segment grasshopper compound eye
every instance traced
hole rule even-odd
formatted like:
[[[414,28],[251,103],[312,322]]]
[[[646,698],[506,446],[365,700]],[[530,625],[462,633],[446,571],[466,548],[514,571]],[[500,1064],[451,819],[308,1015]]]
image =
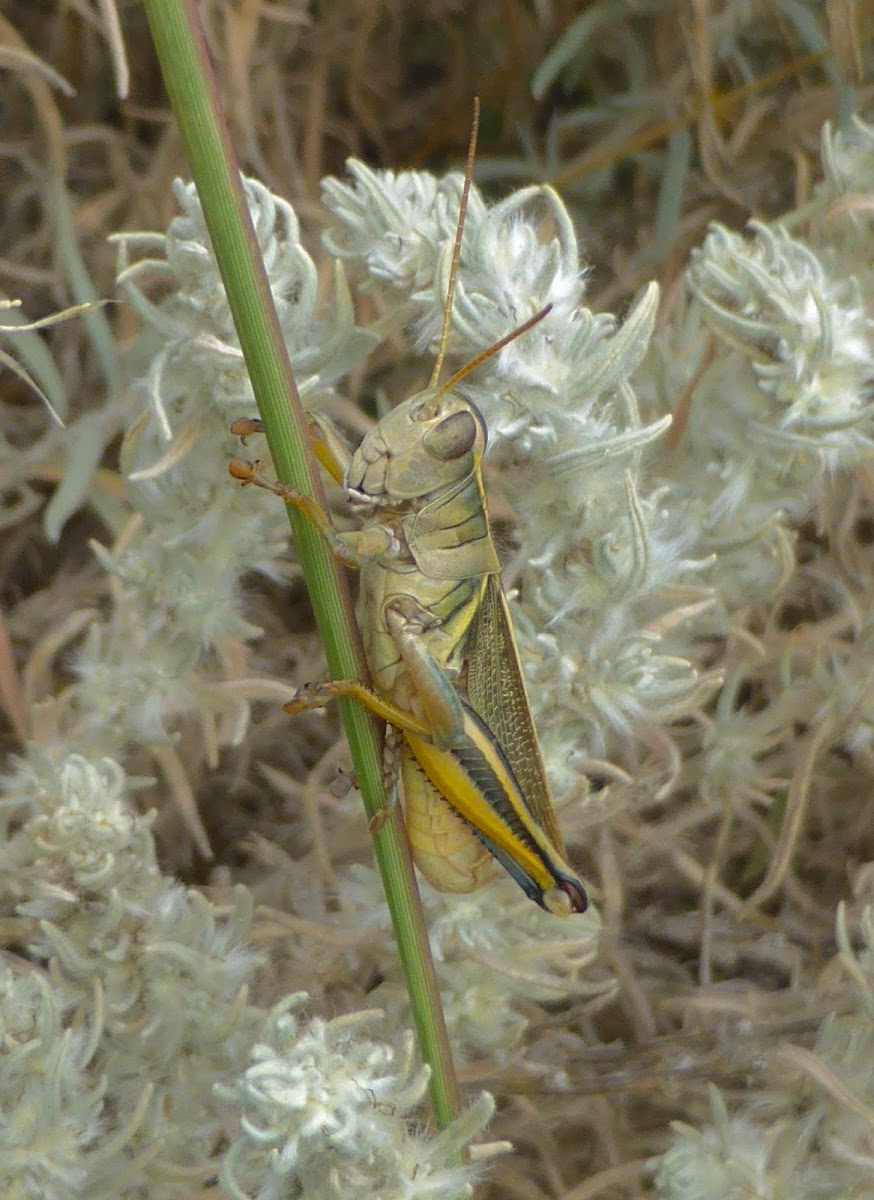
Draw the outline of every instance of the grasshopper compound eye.
[[[438,461],[447,462],[458,460],[468,454],[474,446],[477,436],[477,423],[471,411],[459,411],[448,416],[424,435],[423,444],[429,455]]]

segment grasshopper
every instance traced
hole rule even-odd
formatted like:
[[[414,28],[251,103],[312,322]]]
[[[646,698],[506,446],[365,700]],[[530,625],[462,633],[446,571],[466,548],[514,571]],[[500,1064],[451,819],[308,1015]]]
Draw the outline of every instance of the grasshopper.
[[[268,488],[305,513],[340,560],[360,569],[359,616],[373,688],[352,679],[305,685],[284,708],[293,714],[348,694],[392,726],[409,838],[416,866],[437,890],[466,894],[485,885],[499,862],[533,901],[559,916],[587,909],[586,889],[566,858],[531,713],[489,523],[481,466],[487,439],[486,423],[475,405],[453,389],[473,369],[546,315],[547,307],[454,374],[445,384],[438,384],[448,335],[476,138],[476,117],[469,149],[438,354],[429,386],[384,416],[350,456],[330,426],[314,418],[309,425],[316,454],[364,521],[361,531],[340,533],[318,503],[286,485],[261,479],[253,465],[237,459],[230,468],[236,478]],[[231,429],[249,433],[258,423],[242,421]]]

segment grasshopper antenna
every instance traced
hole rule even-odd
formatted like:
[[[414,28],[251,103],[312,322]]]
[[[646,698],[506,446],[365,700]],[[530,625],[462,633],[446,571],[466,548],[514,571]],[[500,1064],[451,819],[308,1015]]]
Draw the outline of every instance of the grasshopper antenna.
[[[552,304],[547,305],[533,316],[457,370],[445,384],[438,386],[438,382],[445,358],[460,259],[463,234],[477,144],[480,109],[479,97],[474,97],[472,124],[465,166],[464,179],[452,255],[447,293],[443,313],[441,332],[437,356],[430,380],[429,387],[441,395],[450,390],[473,370],[544,318],[552,310]]]
[[[463,185],[451,262],[449,280],[443,314],[442,326],[437,356],[429,386],[433,388],[437,385],[444,361],[451,319],[453,302],[461,251],[462,240],[476,150],[480,111],[479,97],[474,97],[472,124],[466,159]]]
[[[460,368],[443,384],[439,387],[437,395],[441,395],[450,390],[477,367],[542,320],[551,312],[553,305],[549,303],[523,323],[512,330],[499,340],[488,347]]]

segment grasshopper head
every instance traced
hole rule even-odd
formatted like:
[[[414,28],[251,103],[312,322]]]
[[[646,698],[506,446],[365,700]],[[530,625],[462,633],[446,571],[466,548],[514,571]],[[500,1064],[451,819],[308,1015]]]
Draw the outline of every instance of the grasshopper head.
[[[346,476],[345,485],[353,502],[363,505],[388,507],[420,499],[458,484],[479,470],[487,439],[485,422],[477,408],[458,393],[437,388],[429,388],[415,395],[387,414],[365,438],[353,455]]]

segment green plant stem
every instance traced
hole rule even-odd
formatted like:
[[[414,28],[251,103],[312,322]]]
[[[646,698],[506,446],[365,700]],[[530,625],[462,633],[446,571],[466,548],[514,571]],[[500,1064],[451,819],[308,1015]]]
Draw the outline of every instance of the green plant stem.
[[[245,358],[278,478],[325,504],[296,387],[218,96],[194,0],[146,0],[145,6],[166,86],[187,154]],[[399,806],[386,807],[378,726],[355,701],[341,701],[342,716],[369,821],[375,823],[374,846],[391,914],[423,1058],[431,1067],[431,1099],[437,1125],[444,1128],[459,1111],[458,1088],[424,920]],[[367,678],[367,673],[346,577],[311,524],[294,509],[289,509],[290,521],[332,678]]]

